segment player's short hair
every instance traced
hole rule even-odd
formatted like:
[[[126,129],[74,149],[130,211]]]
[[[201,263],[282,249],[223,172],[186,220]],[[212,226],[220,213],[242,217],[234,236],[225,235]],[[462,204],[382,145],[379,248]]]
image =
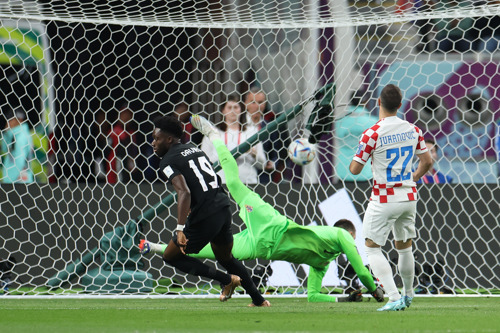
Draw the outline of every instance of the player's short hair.
[[[163,116],[156,118],[154,121],[154,126],[162,131],[180,139],[182,137],[183,133],[183,126],[181,122],[175,117],[171,116]]]
[[[342,228],[348,231],[349,232],[356,232],[356,229],[354,225],[350,220],[346,219],[339,219],[333,226],[335,227]]]
[[[396,113],[401,104],[403,96],[401,91],[399,87],[393,84],[387,84],[382,90],[380,97],[381,104],[388,112],[392,113]]]

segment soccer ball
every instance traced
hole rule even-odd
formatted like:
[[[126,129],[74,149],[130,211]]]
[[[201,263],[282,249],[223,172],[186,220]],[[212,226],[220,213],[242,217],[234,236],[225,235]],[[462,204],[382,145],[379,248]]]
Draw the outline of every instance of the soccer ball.
[[[296,164],[301,165],[306,165],[310,163],[315,157],[316,153],[313,145],[305,138],[300,138],[295,140],[289,145],[288,150],[288,155],[291,160]]]

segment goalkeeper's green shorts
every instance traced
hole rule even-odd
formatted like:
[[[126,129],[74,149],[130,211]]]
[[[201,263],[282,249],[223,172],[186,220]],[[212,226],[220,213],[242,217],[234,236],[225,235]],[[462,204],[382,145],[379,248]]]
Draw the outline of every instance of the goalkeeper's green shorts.
[[[277,211],[269,204],[264,201],[257,193],[250,191],[239,204],[240,208],[240,216],[249,230],[249,234],[253,239],[255,246],[257,258],[269,259],[275,247],[280,241],[289,224],[289,220]]]

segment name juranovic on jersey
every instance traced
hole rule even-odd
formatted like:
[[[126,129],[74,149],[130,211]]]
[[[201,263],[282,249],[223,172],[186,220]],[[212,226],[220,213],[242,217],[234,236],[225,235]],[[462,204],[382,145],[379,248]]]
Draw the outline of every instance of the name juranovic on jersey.
[[[380,146],[382,146],[388,144],[395,143],[403,141],[415,139],[415,136],[416,132],[412,130],[404,133],[400,133],[396,134],[388,135],[381,137],[380,138]]]

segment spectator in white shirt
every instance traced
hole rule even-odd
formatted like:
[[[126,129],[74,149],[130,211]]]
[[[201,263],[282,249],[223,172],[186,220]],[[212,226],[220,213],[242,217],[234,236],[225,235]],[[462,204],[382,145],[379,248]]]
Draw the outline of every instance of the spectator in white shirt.
[[[246,116],[242,113],[242,108],[239,100],[235,95],[230,95],[227,100],[222,106],[221,110],[223,117],[223,121],[217,125],[221,136],[229,150],[232,150],[251,137],[258,131],[254,128],[246,128],[245,123]],[[264,152],[262,143],[258,142],[249,151],[244,153],[236,159],[239,169],[239,173],[241,181],[246,184],[254,184],[258,183],[258,176],[259,170],[262,170],[267,162]],[[201,148],[208,156],[212,162],[218,161],[217,154],[212,143],[205,136],[201,144]],[[223,171],[218,172],[224,184],[225,182],[225,177]]]
[[[287,148],[290,142],[287,124],[279,124],[277,129],[270,133],[269,137],[262,143],[265,155],[268,161],[265,165],[264,170],[259,176],[260,183],[267,183],[271,181],[279,182],[282,178],[282,174],[285,167],[285,161],[287,157]],[[275,114],[271,110],[265,94],[258,86],[253,86],[245,96],[244,101],[247,115],[246,119],[248,128],[254,128],[257,132],[266,126],[276,118]]]

